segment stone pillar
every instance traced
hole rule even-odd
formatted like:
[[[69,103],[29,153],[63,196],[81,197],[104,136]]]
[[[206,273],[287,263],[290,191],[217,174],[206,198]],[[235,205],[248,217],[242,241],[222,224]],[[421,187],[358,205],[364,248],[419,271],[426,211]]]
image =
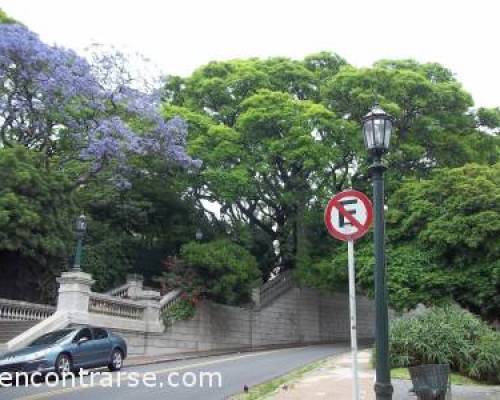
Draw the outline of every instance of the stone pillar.
[[[127,275],[127,283],[129,284],[128,295],[130,299],[137,299],[141,297],[141,294],[143,290],[143,277],[139,274],[131,274]]]
[[[142,291],[140,295],[137,300],[145,306],[143,319],[144,318],[145,327],[147,332],[160,332],[162,328],[160,320],[160,292],[149,290],[147,291]]]
[[[255,307],[258,308],[260,307],[260,287],[256,287],[258,288],[253,288],[251,292],[251,297]]]
[[[88,312],[89,298],[92,286],[94,282],[91,275],[82,271],[68,271],[62,273],[61,277],[57,278],[59,285],[57,311],[76,313],[82,313],[87,314]]]

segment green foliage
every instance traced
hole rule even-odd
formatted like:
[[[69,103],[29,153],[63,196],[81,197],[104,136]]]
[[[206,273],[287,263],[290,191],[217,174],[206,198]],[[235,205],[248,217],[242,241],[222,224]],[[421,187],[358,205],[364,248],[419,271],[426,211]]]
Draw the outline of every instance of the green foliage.
[[[390,196],[387,221],[388,245],[386,251],[388,273],[387,280],[391,307],[397,310],[411,309],[420,303],[427,305],[438,305],[451,299],[487,319],[496,319],[500,312],[500,304],[498,296],[500,289],[500,249],[498,239],[500,235],[500,164],[490,166],[469,164],[461,168],[436,170],[426,179],[408,179],[401,182],[399,190]],[[331,257],[319,257],[300,269],[301,276],[306,283],[325,288],[346,287],[347,275],[346,245],[324,238],[332,249]],[[356,243],[356,260],[358,286],[373,296],[373,248],[370,235]]]
[[[330,109],[340,115],[348,115],[350,120],[358,122],[367,111],[376,98],[383,108],[395,117],[394,130],[391,140],[391,150],[388,155],[387,188],[390,193],[398,187],[401,178],[413,176],[424,176],[436,167],[458,167],[470,162],[485,163],[495,163],[498,159],[498,139],[477,129],[479,120],[493,118],[477,118],[476,113],[468,111],[472,105],[472,98],[462,87],[449,70],[438,64],[432,63],[419,63],[413,60],[383,60],[374,64],[373,68],[361,68],[345,67],[329,81],[324,92],[324,100]],[[363,153],[358,155],[360,160],[360,179],[366,174],[366,158]],[[484,110],[478,115],[485,116]]]
[[[467,370],[469,376],[489,382],[494,383],[500,383],[500,334],[497,332],[490,332],[478,338],[479,340],[474,349],[473,357],[473,361]]]
[[[73,216],[77,214],[70,188],[70,183],[62,172],[53,170],[46,164],[40,154],[22,147],[15,146],[11,148],[0,148],[0,261],[2,276],[0,291],[4,297],[22,299],[33,301],[52,301],[55,294],[55,277],[68,266],[73,242],[72,228],[74,223]]]
[[[189,197],[185,193],[185,172],[166,165],[159,160],[149,159],[134,159],[134,165],[142,174],[131,173],[127,177],[132,184],[128,190],[117,190],[113,183],[113,176],[105,173],[88,184],[78,192],[79,203],[84,205],[90,220],[84,251],[84,267],[90,272],[95,272],[96,288],[106,289],[120,284],[124,279],[127,272],[135,272],[143,275],[147,283],[151,283],[151,278],[163,272],[163,261],[167,255],[178,254],[182,245],[194,238],[197,227],[201,225],[208,238],[210,231],[205,224],[205,219],[200,217]]]
[[[430,300],[449,295],[464,306],[488,318],[494,318],[500,314],[500,304],[498,296],[500,289],[500,244],[498,240],[500,233],[500,163],[491,166],[470,164],[460,168],[437,170],[426,180],[406,180],[390,199],[388,221],[388,230],[393,249],[388,255],[389,275],[389,284],[399,280],[401,284],[399,296],[403,290],[420,291],[424,303]]]
[[[326,79],[336,72],[345,62],[335,54],[321,53],[309,57],[302,62],[282,58],[239,60],[224,62],[213,62],[199,69],[189,79],[170,77],[166,83],[164,116],[170,116],[178,112],[190,125],[189,147],[191,154],[204,160],[204,166],[194,182],[196,198],[221,203],[221,214],[231,222],[229,229],[242,223],[250,225],[250,232],[260,239],[267,237],[268,249],[275,240],[280,243],[279,254],[268,266],[261,266],[266,275],[279,262],[282,266],[290,268],[297,264],[303,249],[307,253],[303,221],[310,199],[315,196],[319,198],[333,185],[340,188],[345,180],[347,164],[352,158],[352,149],[361,146],[361,140],[353,125],[329,111],[319,101],[319,91]],[[341,170],[342,176],[337,180],[336,170]]]
[[[10,17],[1,9],[0,10],[0,23],[18,23],[17,21]]]
[[[52,170],[46,166],[38,153],[16,146],[16,147],[0,149],[0,250],[11,252],[18,252],[21,256],[34,259],[41,265],[46,265],[49,258],[54,257],[63,257],[68,254],[68,238],[72,237],[71,233],[72,225],[71,214],[74,210],[69,191],[70,185],[62,173]]]
[[[177,321],[184,321],[192,319],[196,313],[196,300],[193,298],[183,297],[165,310],[162,313],[161,317],[163,321],[165,328],[167,328]]]
[[[209,243],[202,243],[190,242],[183,246],[181,253],[184,262],[194,273],[193,279],[198,292],[210,299],[220,303],[237,305],[250,301],[251,289],[255,282],[260,279],[260,275],[255,258],[246,250],[240,246],[228,240],[217,240]]]
[[[479,125],[489,129],[496,133],[500,133],[500,106],[495,108],[479,108],[477,112],[477,116]]]
[[[398,311],[414,308],[417,304],[434,305],[449,301],[452,297],[449,277],[447,273],[437,262],[431,251],[413,244],[389,245],[386,251],[387,265],[387,282],[391,307]],[[357,278],[360,286],[366,290],[368,294],[373,296],[374,292],[373,283],[374,266],[373,249],[371,243],[367,242],[357,250],[356,257]]]
[[[323,52],[298,60],[281,58],[237,60],[210,63],[198,69],[189,78],[169,77],[164,88],[164,116],[182,115],[190,125],[189,149],[193,155],[205,161],[200,174],[193,179],[194,195],[199,202],[206,200],[220,204],[222,217],[230,223],[227,229],[236,236],[242,225],[249,225],[252,239],[261,243],[257,246],[245,241],[246,247],[255,251],[265,239],[269,248],[279,242],[279,254],[259,266],[266,276],[277,264],[288,268],[312,266],[321,276],[330,274],[328,264],[341,253],[321,245],[325,236],[314,228],[323,221],[315,217],[330,195],[345,188],[350,164],[355,160],[358,167],[352,177],[353,185],[360,190],[368,190],[367,167],[369,163],[361,140],[359,121],[376,99],[396,118],[386,182],[389,196],[400,187],[402,178],[425,177],[437,167],[457,167],[469,162],[492,164],[498,161],[498,137],[494,135],[498,126],[498,109],[470,110],[472,99],[448,69],[436,63],[419,63],[413,60],[381,60],[369,68],[354,68],[336,54]],[[313,275],[304,270],[298,274],[313,283]],[[428,264],[439,265],[426,252],[419,257],[429,260]],[[340,270],[335,269],[331,278],[340,278]],[[402,260],[403,255],[404,249],[395,256]],[[324,279],[318,278],[316,283],[321,286]],[[399,276],[399,285],[407,284]]]
[[[494,331],[478,318],[456,306],[445,306],[426,311],[421,315],[413,318],[396,320],[391,323],[390,336],[390,362],[392,367],[406,367],[423,364],[443,363],[448,364],[453,370],[479,380],[494,383],[500,383],[500,333]]]
[[[132,269],[132,261],[137,245],[132,238],[121,232],[114,231],[90,220],[89,225],[88,234],[84,243],[82,267],[85,272],[91,273],[95,281],[93,288],[94,291],[101,292],[115,287],[121,282],[125,281],[127,273]]]

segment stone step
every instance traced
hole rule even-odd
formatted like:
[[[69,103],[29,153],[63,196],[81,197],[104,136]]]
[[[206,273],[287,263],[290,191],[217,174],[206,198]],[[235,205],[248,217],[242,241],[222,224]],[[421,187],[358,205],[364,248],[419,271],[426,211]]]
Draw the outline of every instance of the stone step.
[[[4,320],[0,320],[0,344],[5,343],[27,330],[41,321],[20,321]]]

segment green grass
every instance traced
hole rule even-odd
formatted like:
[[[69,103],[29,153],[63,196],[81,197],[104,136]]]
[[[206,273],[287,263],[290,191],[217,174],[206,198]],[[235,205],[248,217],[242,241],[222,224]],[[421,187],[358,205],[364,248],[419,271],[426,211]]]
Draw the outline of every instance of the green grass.
[[[309,372],[321,367],[326,363],[327,359],[322,359],[324,360],[317,361],[295,370],[287,374],[275,379],[250,388],[249,392],[239,394],[231,398],[233,400],[261,400],[272,394],[282,386],[286,384],[290,385],[292,383],[297,381]]]
[[[451,373],[451,383],[457,385],[484,385],[484,383],[479,382],[470,378],[456,373]],[[411,380],[408,368],[395,368],[391,370],[391,377],[394,379]]]

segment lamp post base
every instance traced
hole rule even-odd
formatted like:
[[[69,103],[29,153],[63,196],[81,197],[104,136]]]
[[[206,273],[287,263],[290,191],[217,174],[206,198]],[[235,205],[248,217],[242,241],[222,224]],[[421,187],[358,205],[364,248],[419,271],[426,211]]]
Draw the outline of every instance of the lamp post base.
[[[392,395],[394,390],[392,384],[390,383],[382,383],[376,382],[374,386],[374,390],[376,394],[376,399],[379,400],[388,400],[392,399]]]

